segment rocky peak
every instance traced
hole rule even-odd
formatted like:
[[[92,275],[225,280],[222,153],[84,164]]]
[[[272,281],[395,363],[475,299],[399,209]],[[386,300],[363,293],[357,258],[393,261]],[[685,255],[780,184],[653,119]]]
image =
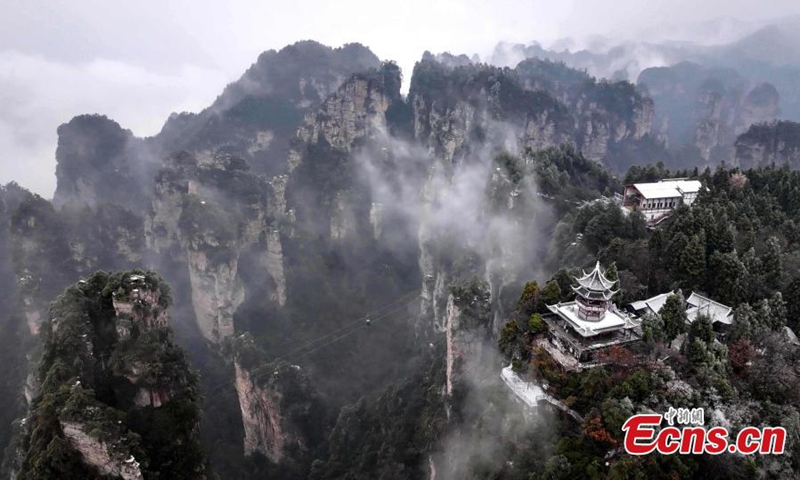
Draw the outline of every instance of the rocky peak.
[[[17,468],[20,480],[42,478],[43,471],[61,478],[93,478],[99,475],[132,480],[159,475],[188,475],[193,478],[204,478],[203,457],[196,439],[196,426],[199,419],[199,399],[197,395],[197,377],[190,369],[183,353],[173,342],[165,313],[171,302],[168,286],[154,272],[134,270],[109,274],[102,271],[71,286],[50,307],[52,319],[43,328],[47,337],[38,376],[40,389],[25,424]],[[168,404],[178,409],[159,408]]]
[[[338,48],[331,48],[314,41],[301,41],[283,48],[279,51],[271,50],[262,53],[257,60],[243,75],[238,81],[230,84],[210,108],[217,110],[227,110],[248,96],[259,96],[272,95],[288,98],[295,104],[307,106],[317,104],[337,89],[346,77],[356,72],[379,68],[380,60],[366,47],[357,43],[347,44]]]
[[[359,207],[352,202],[354,186],[358,181],[351,156],[356,148],[385,137],[390,129],[387,114],[391,108],[402,108],[403,102],[400,93],[400,70],[395,64],[387,62],[379,70],[353,75],[316,109],[307,115],[296,136],[293,147],[288,156],[289,173],[285,186],[285,201],[276,200],[288,209],[281,216],[294,219],[292,229],[306,233],[317,232],[327,239],[343,240],[355,234],[357,225],[355,209]]]
[[[297,133],[297,138],[308,144],[324,142],[334,148],[345,151],[350,150],[356,140],[365,140],[373,136],[387,133],[385,114],[391,105],[400,99],[400,70],[395,64],[387,63],[380,70],[353,75],[333,94],[326,98],[320,107],[308,115]],[[290,163],[290,169],[297,166]]]
[[[300,367],[283,362],[267,363],[264,358],[264,353],[257,347],[249,334],[242,334],[226,345],[232,350],[234,360],[235,384],[241,410],[244,429],[244,450],[247,455],[261,453],[275,463],[280,462],[288,451],[300,452],[305,450],[313,439],[309,427],[311,422],[320,420],[321,407],[315,393]]]
[[[445,52],[434,54],[428,51],[424,51],[422,58],[423,61],[435,61],[451,68],[455,67],[471,65],[478,62],[477,57],[471,58],[464,54],[454,55],[448,52]]]
[[[656,106],[654,119],[658,135],[675,151],[688,146],[696,152],[696,158],[685,158],[686,163],[714,163],[731,160],[734,155],[736,137],[746,131],[751,125],[775,120],[780,112],[780,95],[772,84],[763,82],[753,85],[746,75],[732,68],[705,66],[690,62],[682,62],[672,66],[646,69],[641,73],[638,84],[652,95]],[[689,154],[689,150],[683,150],[683,156]]]
[[[775,121],[780,113],[780,96],[776,88],[771,84],[766,82],[757,85],[747,93],[742,103],[736,128],[736,133],[739,134],[743,133],[752,125]]]
[[[144,478],[140,468],[140,464],[133,455],[128,454],[117,445],[111,445],[87,433],[88,426],[77,422],[62,421],[60,424],[64,435],[72,448],[78,452],[86,465],[95,469],[102,475],[125,480],[140,480]]]
[[[140,211],[144,209],[154,167],[156,163],[154,154],[144,141],[135,138],[131,132],[122,128],[118,123],[101,115],[81,115],[58,127],[58,146],[56,152],[56,174],[58,182],[54,198],[55,206],[61,206],[69,201],[94,207],[101,202],[112,202]]]
[[[244,159],[226,154],[205,152],[195,155],[185,151],[171,155],[158,175],[150,214],[146,220],[147,242],[157,253],[186,259],[192,291],[192,302],[199,328],[206,338],[215,342],[233,333],[233,315],[244,299],[245,293],[239,272],[239,259],[243,252],[254,250],[257,264],[264,269],[271,280],[270,298],[281,306],[285,301],[285,285],[280,231],[278,227],[281,212],[274,205],[281,205],[283,201],[282,183],[279,178],[272,181],[252,172]]]
[[[603,80],[598,81],[583,71],[570,68],[563,63],[532,58],[519,63],[515,69],[522,83],[527,90],[547,92],[568,107],[576,134],[575,145],[589,158],[616,168],[620,160],[614,157],[615,146],[638,141],[651,132],[654,109],[653,101],[633,85],[624,81],[615,82]]]
[[[763,167],[773,164],[780,165],[787,165],[794,169],[800,167],[800,123],[785,121],[774,122],[752,125],[748,130],[737,138],[735,145],[735,165],[745,169]]]
[[[221,152],[233,154],[246,160],[255,171],[271,176],[285,173],[287,155],[293,137],[305,114],[317,106],[353,74],[378,68],[381,62],[370,50],[359,44],[348,44],[338,48],[331,48],[312,41],[302,41],[277,51],[271,50],[261,54],[258,59],[237,81],[230,84],[210,107],[197,114],[172,114],[154,141],[166,152],[177,150]]]
[[[157,329],[162,329],[168,327],[168,321],[165,298],[159,285],[152,276],[148,280],[148,276],[142,273],[134,273],[121,280],[121,284],[112,294],[112,304],[117,317],[117,335],[120,340],[130,339],[132,327],[141,332]]]
[[[57,207],[71,201],[92,206],[106,201],[125,206],[136,212],[146,211],[153,178],[161,165],[161,159],[172,152],[181,150],[232,153],[250,163],[256,171],[272,175],[284,173],[290,141],[305,113],[335,91],[349,75],[379,67],[381,62],[370,50],[360,44],[349,44],[333,49],[311,40],[288,46],[281,50],[264,52],[239,80],[229,85],[211,106],[199,113],[171,114],[158,136],[145,139],[137,138],[114,121],[100,115],[81,115],[58,128],[59,144],[56,155],[58,184],[54,199]]]
[[[408,98],[413,110],[413,129],[415,138],[428,147],[435,157],[442,160],[447,165],[464,161],[470,154],[470,145],[485,143],[512,148],[527,146],[537,149],[570,141],[573,135],[573,125],[566,107],[547,92],[524,90],[515,71],[482,65],[467,65],[450,67],[430,58],[417,63],[414,69]]]
[[[467,359],[479,363],[488,339],[492,337],[492,303],[488,285],[474,282],[451,287],[447,298],[444,328],[446,343],[446,376],[445,391],[448,396],[452,396],[458,385],[463,372],[461,368]]]

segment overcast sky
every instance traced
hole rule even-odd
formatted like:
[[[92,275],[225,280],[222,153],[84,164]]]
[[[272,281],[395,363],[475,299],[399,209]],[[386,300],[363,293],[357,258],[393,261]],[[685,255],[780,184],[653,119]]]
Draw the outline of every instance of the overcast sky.
[[[748,1],[732,0],[619,0],[615,1],[521,0],[408,0],[381,2],[364,0],[262,1],[139,0],[133,3],[107,0],[0,0],[0,184],[13,180],[50,199],[55,187],[55,165],[56,127],[79,113],[103,113],[140,136],[156,134],[172,111],[196,111],[210,104],[226,84],[238,78],[263,50],[279,48],[299,40],[313,39],[335,47],[354,40],[369,46],[380,58],[397,60],[407,75],[424,50],[487,55],[498,41],[549,43],[563,37],[582,37],[595,34],[632,38],[696,37],[698,30],[684,32],[682,26],[728,15],[750,23],[800,12],[800,3],[795,0]]]

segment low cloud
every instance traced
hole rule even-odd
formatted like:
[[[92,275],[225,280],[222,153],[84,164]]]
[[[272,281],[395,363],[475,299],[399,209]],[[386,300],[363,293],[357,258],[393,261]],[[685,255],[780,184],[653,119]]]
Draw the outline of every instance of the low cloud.
[[[436,468],[436,479],[446,480],[476,477],[475,471],[496,476],[502,470],[509,472],[514,470],[515,449],[522,446],[535,449],[539,457],[543,459],[551,455],[557,440],[557,417],[549,405],[542,403],[535,407],[527,407],[504,385],[500,375],[503,362],[496,350],[488,343],[482,347],[483,356],[465,358],[460,379],[464,393],[461,409],[464,422],[444,437],[439,449],[430,456]],[[423,469],[429,469],[428,465],[423,465]]]
[[[579,39],[596,35],[652,42],[677,36],[707,44],[732,38],[750,23],[800,12],[796,1],[781,0],[753,7],[748,0],[693,0],[655,1],[621,0],[615,3],[592,1],[499,0],[490,6],[477,0],[408,1],[397,4],[390,14],[366,0],[312,1],[301,4],[245,0],[232,7],[217,2],[180,0],[148,0],[127,4],[112,4],[106,1],[54,2],[31,0],[6,7],[0,19],[0,148],[3,155],[0,182],[14,180],[48,197],[54,189],[56,126],[81,113],[104,113],[141,136],[156,133],[171,111],[198,110],[209,105],[227,83],[236,79],[264,50],[280,48],[300,40],[313,39],[332,46],[357,41],[368,46],[383,59],[397,60],[409,80],[414,63],[425,51],[476,54],[488,61],[497,42],[527,43],[535,40],[547,45],[561,38]],[[724,21],[711,24],[702,22],[725,15],[746,18],[749,22]],[[633,69],[660,64],[661,59],[650,56]]]
[[[47,198],[51,197],[55,187],[55,150],[57,142],[56,128],[80,113],[97,113],[107,115],[140,137],[156,134],[172,111],[196,111],[210,104],[228,80],[219,72],[190,65],[185,65],[175,68],[173,73],[155,73],[144,68],[121,62],[101,59],[74,64],[49,60],[38,56],[6,51],[0,53],[0,151],[3,155],[0,173],[0,183],[15,181]]]

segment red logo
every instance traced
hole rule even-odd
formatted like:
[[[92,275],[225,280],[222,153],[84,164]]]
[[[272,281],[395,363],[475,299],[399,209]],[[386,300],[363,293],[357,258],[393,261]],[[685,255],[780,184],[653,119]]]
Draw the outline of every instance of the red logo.
[[[646,455],[655,452],[667,455],[674,454],[701,454],[706,453],[714,455],[725,452],[738,453],[746,455],[757,454],[784,454],[787,431],[782,427],[746,427],[739,431],[734,441],[730,443],[728,429],[719,426],[708,428],[694,424],[697,420],[687,422],[686,426],[672,426],[673,408],[667,415],[655,414],[640,414],[630,417],[621,428],[625,432],[624,445],[625,451],[632,455]],[[666,418],[670,425],[660,428],[662,421]]]

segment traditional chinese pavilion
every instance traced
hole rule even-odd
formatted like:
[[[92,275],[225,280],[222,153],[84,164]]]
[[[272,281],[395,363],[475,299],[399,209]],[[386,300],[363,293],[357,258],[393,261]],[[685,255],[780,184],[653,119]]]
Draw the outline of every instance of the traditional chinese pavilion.
[[[570,355],[569,357],[560,359],[555,356],[561,363],[568,367],[576,367],[597,360],[596,353],[608,347],[638,341],[641,337],[637,328],[641,323],[625,312],[618,310],[611,299],[619,290],[614,288],[618,281],[608,279],[598,261],[592,271],[574,279],[577,284],[572,287],[576,296],[575,300],[546,306],[553,313],[544,319],[548,325],[549,347],[554,347],[558,353]]]

